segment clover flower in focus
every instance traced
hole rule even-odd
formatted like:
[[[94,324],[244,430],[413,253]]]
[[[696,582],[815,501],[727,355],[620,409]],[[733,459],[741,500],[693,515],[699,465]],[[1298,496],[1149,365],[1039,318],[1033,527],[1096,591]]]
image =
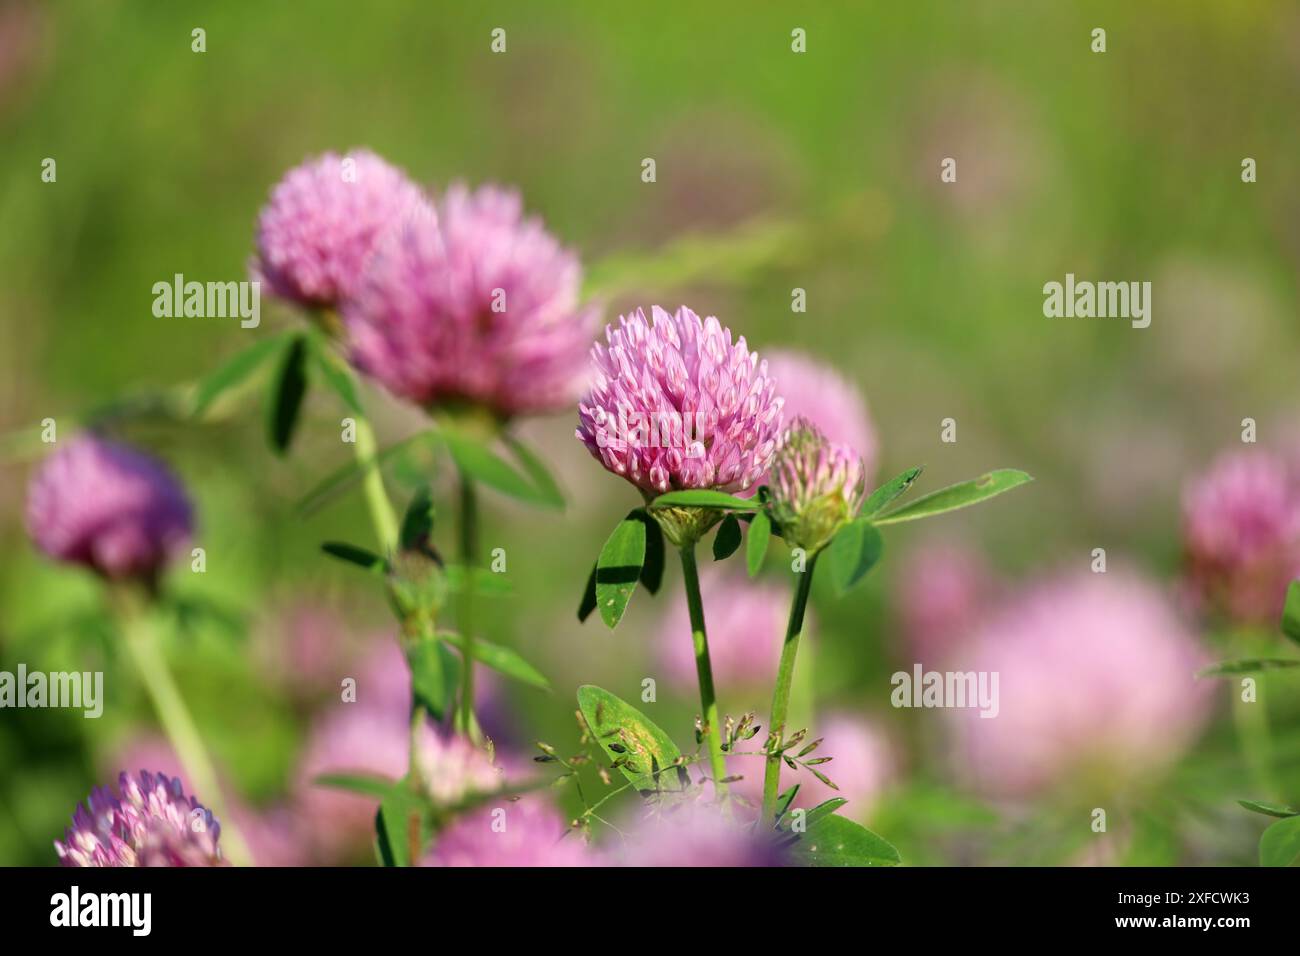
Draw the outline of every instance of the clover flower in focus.
[[[1263,450],[1228,452],[1186,487],[1183,497],[1184,542],[1191,584],[1204,604],[1244,623],[1273,623],[1282,610],[1288,583],[1300,574],[1300,469],[1277,455]]]
[[[87,434],[64,444],[42,463],[29,484],[25,519],[31,539],[45,553],[56,560],[83,565],[110,579],[132,578],[152,582],[170,560],[187,547],[192,529],[192,509],[181,483],[161,462],[134,449]]]
[[[380,239],[415,211],[431,212],[422,192],[404,173],[368,150],[355,150],[341,156],[332,151],[293,168],[275,186],[257,221],[256,257],[250,270],[274,295],[309,308],[335,309],[353,293]]]
[[[713,489],[731,493],[749,488],[766,474],[779,437],[783,405],[765,364],[749,349],[743,336],[736,339],[712,315],[704,320],[684,306],[672,315],[655,305],[649,323],[641,309],[606,328],[606,344],[596,343],[591,350],[592,373],[588,391],[580,403],[577,436],[602,465],[652,496],[675,489]]]
[[[814,554],[827,545],[843,525],[855,517],[865,497],[865,476],[861,456],[846,446],[829,442],[814,424],[801,418],[795,420],[783,440],[772,467],[771,512],[788,543]]]
[[[427,408],[466,405],[485,408],[499,419],[556,410],[572,402],[581,389],[584,357],[597,318],[594,308],[580,305],[581,267],[576,255],[562,247],[537,218],[525,218],[518,193],[489,185],[473,191],[453,184],[439,202],[436,215],[412,216],[382,242],[354,296],[342,310],[354,365],[393,394]]]
[[[180,780],[142,770],[136,777],[124,772],[119,776],[119,796],[108,787],[95,787],[85,806],[78,806],[63,842],[55,841],[56,851],[63,867],[215,866],[224,864],[218,844],[220,826],[209,810],[184,793]]]

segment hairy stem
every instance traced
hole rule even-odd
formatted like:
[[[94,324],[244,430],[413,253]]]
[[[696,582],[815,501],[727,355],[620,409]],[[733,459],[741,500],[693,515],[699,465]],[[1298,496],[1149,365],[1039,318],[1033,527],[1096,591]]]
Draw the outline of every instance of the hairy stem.
[[[816,561],[815,555],[804,572],[800,574],[791,608],[785,640],[782,649],[771,709],[769,735],[775,735],[778,745],[784,737],[795,663]],[[762,810],[759,824],[766,827],[774,821],[777,800],[780,790],[780,754],[768,754],[765,765]]]
[[[708,647],[702,600],[695,555],[695,546],[693,542],[680,547],[681,560],[692,631],[705,737],[715,789],[719,797],[725,799],[729,788],[723,781],[727,774],[722,749],[721,730]]]
[[[221,825],[223,853],[236,866],[252,865],[251,853],[229,813],[213,765],[200,734],[166,663],[148,608],[127,608],[122,614],[125,646],[149,696],[164,732],[176,753],[194,790],[193,796],[216,815]]]

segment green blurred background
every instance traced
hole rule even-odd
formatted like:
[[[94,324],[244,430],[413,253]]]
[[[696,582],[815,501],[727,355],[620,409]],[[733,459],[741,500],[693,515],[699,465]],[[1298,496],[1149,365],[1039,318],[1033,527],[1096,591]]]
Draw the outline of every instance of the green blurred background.
[[[1179,486],[1253,416],[1266,440],[1294,429],[1300,224],[1300,8],[1286,2],[827,3],[813,9],[754,3],[311,3],[3,2],[0,12],[0,428],[14,435],[0,480],[0,668],[104,667],[109,701],[99,722],[56,711],[0,713],[0,864],[47,864],[75,803],[104,778],[104,757],[152,725],[149,707],[118,658],[92,580],[36,556],[22,529],[23,485],[40,451],[27,431],[47,416],[66,428],[104,402],[185,383],[294,317],[266,301],[257,332],[220,319],[154,319],[151,286],[177,273],[203,280],[244,278],[258,208],[285,169],[325,150],[369,146],[423,182],[514,183],[557,236],[580,252],[608,314],[653,302],[716,314],[756,346],[793,346],[830,361],[865,391],[881,441],[880,477],[925,462],[929,488],[1001,465],[1025,468],[1039,480],[1007,501],[961,516],[959,533],[1011,576],[1079,560],[1099,543],[1169,578],[1177,571]],[[324,608],[359,640],[391,629],[381,596],[361,577],[319,555],[322,539],[371,540],[359,494],[302,520],[292,505],[312,483],[347,460],[336,439],[338,407],[318,388],[292,455],[270,455],[255,388],[202,427],[135,420],[126,433],[167,457],[193,488],[209,567],[176,587],[231,612],[229,628],[205,618],[170,653],[215,754],[245,802],[265,806],[285,800],[312,714],[283,694],[275,647],[286,608]],[[527,427],[574,500],[563,515],[531,512],[490,496],[485,544],[507,548],[515,597],[493,607],[487,633],[523,652],[551,678],[555,694],[510,688],[521,739],[573,743],[572,688],[591,681],[634,698],[660,608],[640,598],[616,633],[572,619],[591,559],[634,494],[587,458],[568,415]],[[838,603],[819,593],[818,696],[892,720],[905,740],[930,716],[889,712],[886,677],[898,663],[892,588],[898,560],[919,536],[901,535],[869,587]],[[874,824],[913,862],[1019,861],[1024,831],[945,783],[919,746]],[[1208,815],[1197,862],[1250,863],[1262,823],[1230,808],[1242,770],[1228,738],[1212,731],[1189,760]],[[1042,285],[1065,275],[1154,281],[1154,323],[1142,332],[1121,321],[1044,319]],[[1156,820],[1134,860],[1188,862],[1187,843]],[[417,417],[369,390],[384,444],[418,428]],[[690,698],[661,704],[664,726],[689,728]],[[1294,729],[1286,778],[1300,799],[1300,728]],[[939,161],[958,157],[958,183],[939,183]],[[791,315],[791,288],[807,289],[808,313]],[[808,54],[790,53],[791,28],[807,30]],[[957,443],[939,442],[940,420],[958,419]],[[1091,53],[1089,32],[1106,27],[1109,52]],[[489,52],[492,28],[507,29],[508,53]],[[1260,182],[1242,184],[1240,162],[1255,158]],[[640,181],[642,158],[657,159],[658,182]],[[57,183],[40,181],[45,157],[57,160]],[[193,28],[206,29],[206,53],[191,52]],[[1048,807],[1030,825],[1054,833]]]

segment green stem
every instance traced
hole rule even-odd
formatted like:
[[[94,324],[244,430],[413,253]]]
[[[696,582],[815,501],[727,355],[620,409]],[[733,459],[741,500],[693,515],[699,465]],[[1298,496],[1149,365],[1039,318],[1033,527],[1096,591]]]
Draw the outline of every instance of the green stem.
[[[385,555],[393,554],[398,547],[399,529],[397,517],[386,491],[381,470],[376,460],[378,451],[376,438],[368,419],[359,412],[354,411],[352,416],[355,422],[355,439],[354,446],[356,458],[364,466],[363,490],[375,532]]]
[[[413,701],[409,726],[409,750],[408,773],[410,789],[417,797],[429,789],[420,760],[419,747],[419,736],[425,715],[423,706]],[[412,865],[417,865],[423,855],[421,817],[417,806],[413,806],[406,819],[407,829],[408,855]]]
[[[478,521],[477,499],[472,479],[463,472],[460,476],[460,555],[463,572],[463,584],[459,599],[457,620],[463,638],[462,661],[462,674],[459,715],[460,729],[475,740],[480,736],[474,713],[474,654],[473,589],[475,585],[473,574],[477,559]]]
[[[727,775],[722,749],[721,730],[708,647],[702,600],[695,555],[695,546],[692,542],[681,546],[680,552],[693,638],[701,703],[704,735],[708,751],[715,790],[721,800],[727,797],[727,784],[722,782]]]
[[[156,631],[151,625],[148,609],[130,609],[123,613],[124,644],[150,697],[158,718],[189,779],[195,798],[214,812],[222,826],[222,847],[227,858],[236,866],[252,865],[251,853],[227,809],[214,767],[191,715],[164,659]]]
[[[1255,681],[1255,701],[1247,702],[1242,699],[1240,680],[1230,682],[1233,695],[1233,719],[1239,745],[1252,778],[1253,786],[1267,799],[1281,799],[1282,795],[1273,772],[1273,751],[1269,717],[1267,708],[1266,673],[1251,674]],[[1243,657],[1263,656],[1271,644],[1271,637],[1247,633],[1237,638],[1243,648]]]
[[[769,735],[775,735],[778,744],[784,739],[794,668],[816,561],[815,555],[805,571],[800,574],[791,608],[786,635],[781,654],[771,711]],[[780,754],[773,753],[767,756],[764,777],[761,825],[765,826],[773,820],[780,787]]]
[[[1258,697],[1255,702],[1247,703],[1241,699],[1239,686],[1234,686],[1233,714],[1234,724],[1243,756],[1251,774],[1254,788],[1267,799],[1276,799],[1280,795],[1271,775],[1271,742],[1267,715],[1262,699],[1262,674],[1255,676]]]

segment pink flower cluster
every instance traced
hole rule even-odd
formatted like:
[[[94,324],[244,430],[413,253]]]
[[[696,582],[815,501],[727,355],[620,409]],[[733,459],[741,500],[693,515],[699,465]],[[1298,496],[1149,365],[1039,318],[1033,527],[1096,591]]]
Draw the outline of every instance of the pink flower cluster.
[[[62,445],[44,461],[29,483],[26,511],[27,528],[34,543],[52,559],[88,566],[107,578],[152,578],[188,544],[192,528],[192,509],[181,484],[160,461],[123,445],[87,434]]]
[[[426,203],[421,190],[401,171],[368,150],[356,150],[341,156],[331,152],[290,170],[272,191],[270,200],[259,216],[256,242],[258,253],[252,271],[279,297],[313,308],[333,308],[350,296],[359,281],[381,236]]]
[[[865,477],[862,459],[848,446],[830,442],[807,419],[797,418],[786,433],[774,461],[771,474],[772,512],[789,543],[815,553],[828,544],[840,528],[855,517],[865,498]]]
[[[655,305],[649,322],[641,309],[606,328],[606,344],[596,343],[591,350],[591,376],[587,393],[580,403],[577,436],[602,465],[652,496],[673,489],[715,489],[732,492],[748,489],[766,475],[781,432],[783,400],[777,396],[765,362],[749,349],[743,336],[736,338],[712,316],[703,319],[684,305],[671,315]]]
[[[1208,661],[1197,640],[1163,593],[1145,579],[1120,567],[1103,573],[1077,572],[1042,581],[987,615],[962,645],[951,648],[944,665],[956,671],[998,674],[997,716],[986,720],[978,708],[945,709],[964,774],[984,790],[1000,795],[1024,795],[1083,778],[1110,785],[1156,773],[1175,759],[1192,743],[1210,713],[1213,687],[1195,674]]]
[[[1215,461],[1207,472],[1187,485],[1183,498],[1184,536],[1190,579],[1203,603],[1239,621],[1274,624],[1281,610],[1289,582],[1300,574],[1300,466],[1267,450],[1230,451]]]
[[[275,188],[259,219],[258,256],[253,267],[277,295],[304,306],[340,310],[352,363],[391,393],[425,407],[466,404],[484,407],[500,418],[559,409],[570,403],[582,388],[584,355],[596,326],[596,311],[580,305],[581,269],[577,257],[558,243],[537,219],[526,217],[518,193],[489,185],[473,191],[456,183],[434,202],[402,173],[367,151],[340,156],[330,154],[291,170]]]
[[[449,190],[435,216],[415,217],[387,239],[344,312],[355,364],[393,393],[423,406],[459,402],[483,404],[503,417],[558,408],[570,402],[582,385],[582,358],[594,329],[595,312],[578,306],[581,270],[575,255],[561,248],[536,219],[525,219],[518,194],[488,186],[472,194],[458,184]]]
[[[211,866],[223,864],[218,844],[220,824],[205,807],[183,792],[180,780],[142,770],[136,778],[124,772],[119,777],[120,797],[107,787],[95,787],[84,807],[78,807],[63,842],[54,841],[61,864],[68,867]]]

